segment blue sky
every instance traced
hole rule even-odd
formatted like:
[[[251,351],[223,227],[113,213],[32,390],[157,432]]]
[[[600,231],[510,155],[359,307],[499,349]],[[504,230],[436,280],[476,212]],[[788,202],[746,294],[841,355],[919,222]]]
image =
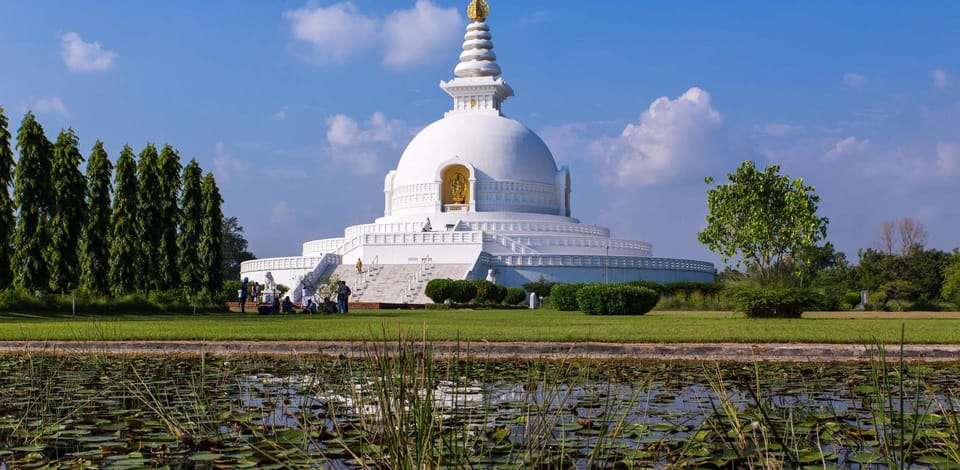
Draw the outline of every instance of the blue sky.
[[[672,2],[491,0],[490,25],[498,61],[517,96],[504,103],[504,112],[539,133],[573,175],[572,214],[583,222],[609,226],[615,237],[652,242],[657,256],[719,260],[695,240],[706,216],[706,174],[721,179],[743,159],[780,165],[784,174],[805,179],[821,197],[821,214],[829,218],[828,239],[855,261],[857,248],[873,246],[883,221],[910,217],[922,220],[929,233],[929,246],[949,250],[960,245],[960,28],[960,2]],[[260,257],[298,255],[303,241],[342,235],[344,226],[374,221],[383,212],[382,177],[395,166],[412,135],[450,109],[450,98],[436,85],[451,78],[461,45],[467,1],[238,2],[4,1],[0,1],[0,100],[15,132],[24,113],[32,108],[52,140],[63,126],[75,128],[85,155],[99,138],[115,161],[126,142],[139,151],[147,142],[174,145],[186,163],[191,157],[216,175],[225,199],[224,213],[240,218],[252,251]]]

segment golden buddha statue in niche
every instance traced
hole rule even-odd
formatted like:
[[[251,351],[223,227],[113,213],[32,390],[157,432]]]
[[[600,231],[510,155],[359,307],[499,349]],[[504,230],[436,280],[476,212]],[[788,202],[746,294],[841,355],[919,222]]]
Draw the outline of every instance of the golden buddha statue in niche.
[[[461,173],[455,173],[455,174],[451,181],[450,185],[451,193],[454,204],[463,204],[466,198],[467,182]]]

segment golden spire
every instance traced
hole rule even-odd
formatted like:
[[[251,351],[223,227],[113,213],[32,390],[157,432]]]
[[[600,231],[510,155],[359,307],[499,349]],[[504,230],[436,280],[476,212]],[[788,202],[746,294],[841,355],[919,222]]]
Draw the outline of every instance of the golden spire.
[[[485,0],[472,0],[467,8],[467,16],[474,22],[483,22],[489,14],[489,6]]]

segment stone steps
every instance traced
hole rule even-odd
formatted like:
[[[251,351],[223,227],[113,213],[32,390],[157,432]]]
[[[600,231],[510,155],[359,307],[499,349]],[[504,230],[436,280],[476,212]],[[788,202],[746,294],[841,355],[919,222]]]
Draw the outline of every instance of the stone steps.
[[[426,264],[422,266],[418,264],[394,264],[388,265],[365,266],[363,272],[358,274],[354,265],[340,265],[330,275],[345,281],[352,291],[351,302],[427,303],[432,302],[424,294],[425,285],[432,279],[440,278],[463,279],[471,266],[467,264]]]

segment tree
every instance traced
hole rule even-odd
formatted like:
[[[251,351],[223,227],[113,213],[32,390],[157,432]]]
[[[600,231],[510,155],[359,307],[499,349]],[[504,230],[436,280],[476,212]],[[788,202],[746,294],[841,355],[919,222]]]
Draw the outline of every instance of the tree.
[[[78,139],[72,128],[60,132],[54,147],[52,167],[53,193],[50,221],[51,243],[47,252],[51,290],[63,293],[74,289],[79,286],[80,271],[79,267],[80,241],[86,206],[86,181],[79,168],[83,158],[78,147]]]
[[[912,251],[919,249],[922,250],[926,243],[928,234],[922,223],[918,220],[907,218],[903,218],[898,222],[898,226],[901,243],[901,254],[907,255]]]
[[[11,145],[11,135],[8,129],[8,119],[4,113],[4,109],[0,105],[0,286],[7,286],[13,281],[13,273],[11,268],[12,250],[11,240],[15,224],[14,207],[13,201],[9,195],[13,180],[14,157]]]
[[[109,291],[109,266],[110,252],[111,210],[110,204],[112,187],[111,182],[113,167],[103,146],[99,139],[95,144],[88,162],[86,175],[87,179],[86,220],[84,227],[81,248],[82,284],[92,293],[105,296]]]
[[[220,290],[223,282],[222,272],[223,268],[223,253],[222,249],[223,243],[223,215],[221,209],[222,199],[213,174],[208,172],[201,183],[202,214],[201,219],[200,260],[203,264],[203,270],[204,274],[203,285],[207,292],[212,295]]]
[[[138,203],[137,220],[139,235],[138,268],[138,287],[142,290],[147,292],[158,289],[161,285],[159,266],[161,240],[163,231],[162,206],[162,190],[160,182],[157,148],[152,144],[148,143],[144,149],[140,152],[137,167]]]
[[[49,212],[51,205],[51,181],[50,177],[52,145],[46,138],[42,127],[36,120],[32,112],[27,112],[18,131],[17,146],[20,156],[15,170],[14,183],[14,198],[19,209],[19,213],[14,240],[15,249],[12,264],[14,272],[14,286],[32,290],[46,290],[49,283],[49,272],[44,253],[49,241]]]
[[[879,240],[875,244],[876,248],[882,253],[887,254],[893,254],[897,243],[896,238],[895,226],[894,222],[889,221],[885,221],[881,223]]]
[[[815,187],[805,185],[801,178],[791,180],[786,176],[779,175],[779,165],[767,166],[763,172],[757,170],[752,161],[743,161],[735,173],[727,175],[729,182],[708,190],[708,204],[707,227],[698,234],[698,240],[720,255],[724,262],[737,255],[763,279],[782,279],[784,261],[791,260],[803,262],[808,250],[826,237],[827,219],[816,215],[819,196],[814,194]],[[713,185],[713,179],[709,177],[704,182]]]
[[[954,303],[955,305],[960,306],[960,252],[956,248],[943,272],[944,278],[942,289],[942,296],[946,301]]]
[[[239,225],[237,217],[224,217],[223,222],[223,279],[239,279],[241,264],[242,262],[256,258],[251,252],[247,251],[248,244],[243,235],[244,228]]]
[[[177,227],[179,220],[178,200],[181,184],[180,172],[182,168],[179,153],[169,145],[164,145],[160,152],[158,164],[159,168],[159,189],[160,215],[162,231],[160,237],[158,265],[160,289],[170,289],[175,287],[179,284],[178,267],[179,252],[177,242]]]
[[[110,243],[110,255],[109,280],[113,293],[118,295],[132,292],[136,289],[138,272],[140,268],[138,254],[139,242],[137,218],[138,206],[138,195],[136,169],[136,164],[133,151],[129,145],[125,145],[117,162],[114,180],[114,191]]]
[[[183,188],[180,199],[180,217],[178,243],[180,247],[179,268],[181,283],[192,292],[197,293],[203,286],[203,266],[200,260],[199,246],[202,234],[201,229],[203,214],[203,204],[201,184],[202,171],[196,160],[191,160],[184,169],[182,178]]]

